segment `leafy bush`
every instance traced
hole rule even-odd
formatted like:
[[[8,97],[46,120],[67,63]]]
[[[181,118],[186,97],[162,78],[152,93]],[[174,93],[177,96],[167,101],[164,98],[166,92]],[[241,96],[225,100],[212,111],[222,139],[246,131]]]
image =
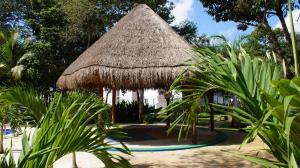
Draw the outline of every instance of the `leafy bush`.
[[[158,114],[156,113],[148,113],[150,114],[146,114],[144,117],[144,123],[149,124],[153,123],[157,121],[158,121]]]
[[[117,107],[117,115],[116,121],[119,122],[139,122],[139,103],[137,102],[130,102],[122,101],[116,105]],[[159,112],[161,110],[159,109],[154,109],[156,108],[147,104],[144,104],[144,108],[143,106],[144,111],[144,115],[146,116],[149,114],[155,114]]]

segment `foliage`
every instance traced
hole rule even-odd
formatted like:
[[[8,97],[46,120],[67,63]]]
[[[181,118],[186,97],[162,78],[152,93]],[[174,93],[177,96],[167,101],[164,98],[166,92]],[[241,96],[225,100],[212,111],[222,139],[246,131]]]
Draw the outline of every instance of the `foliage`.
[[[300,124],[299,108],[300,104],[299,100],[300,94],[299,95],[300,78],[296,77],[291,80],[284,79],[277,81],[273,81],[273,85],[279,93],[280,97],[277,99],[270,95],[264,92],[262,94],[264,98],[269,105],[267,109],[263,112],[264,117],[262,117],[260,121],[254,124],[248,137],[254,138],[258,134],[262,134],[264,142],[269,146],[271,151],[273,155],[277,158],[278,162],[271,161],[267,160],[262,161],[261,159],[255,157],[244,155],[239,155],[233,154],[238,157],[245,158],[252,161],[265,166],[272,167],[280,166],[285,167],[292,167],[297,168],[300,164],[300,134],[299,130]],[[249,139],[245,139],[245,143],[246,141]]]
[[[143,118],[144,121],[143,122],[147,124],[151,124],[157,121],[158,121],[158,117],[157,113],[149,113],[145,115],[144,116],[144,120]]]
[[[23,117],[20,112],[15,108],[3,105],[4,104],[0,103],[2,107],[0,109],[0,125],[4,126],[5,124],[9,124],[13,132],[17,134],[20,133],[21,128],[20,127],[22,123],[24,123]]]
[[[293,13],[292,15],[293,10],[291,2],[292,2],[291,0],[288,0],[288,4],[290,24],[291,35],[292,47],[291,47],[294,59],[292,60],[294,60],[295,74],[297,76],[299,76],[299,70],[300,66],[299,65],[299,61],[297,47],[296,35],[294,26]],[[295,2],[293,1],[293,5]]]
[[[62,71],[64,67],[60,66],[62,65],[62,60],[60,59],[55,58],[54,52],[52,50],[53,48],[50,43],[46,42],[38,42],[27,40],[29,41],[25,41],[22,45],[22,50],[24,50],[25,51],[27,56],[20,60],[19,61],[20,64],[24,65],[24,69],[22,79],[23,82],[34,86],[38,89],[41,90],[45,88],[54,87],[54,81],[52,80],[56,79],[58,74]]]
[[[274,51],[274,49],[275,49],[273,45],[269,45],[269,38],[267,32],[261,29],[255,29],[249,36],[250,40],[251,38],[251,44],[250,42],[249,46],[254,49],[249,53],[256,53],[255,50],[260,50],[262,51],[258,54],[263,55],[261,52],[266,51]],[[286,68],[289,68],[291,72],[294,72],[294,66],[293,68],[294,63],[293,54],[292,50],[285,39],[282,29],[276,28],[278,29],[273,29],[274,33],[278,39],[281,47],[284,53],[285,61],[288,63],[285,65],[290,65]],[[299,45],[300,39],[300,33],[296,34],[295,41],[297,42],[297,46],[296,48],[298,51],[299,53],[300,49],[300,43]],[[280,57],[277,58],[280,60]]]
[[[281,24],[284,35],[287,43],[290,49],[292,49],[292,41],[284,18],[287,14],[288,5],[287,1],[274,1],[256,0],[244,1],[236,0],[230,1],[208,0],[200,0],[205,8],[207,8],[208,14],[214,17],[217,22],[222,21],[233,21],[238,23],[238,29],[245,30],[250,26],[253,26],[258,29],[265,32],[268,38],[270,43],[274,46],[274,50],[281,59],[285,59],[284,53],[276,35],[269,24],[268,19],[274,16],[278,18]],[[293,8],[298,8],[299,5],[296,1],[293,5]]]
[[[299,88],[297,78],[292,81],[284,80],[273,83],[277,88],[272,87],[271,80],[280,80],[281,72],[280,66],[276,62],[276,58],[269,57],[268,61],[256,57],[252,58],[241,48],[239,54],[229,48],[229,58],[225,58],[221,55],[213,52],[207,49],[198,50],[198,62],[193,65],[188,71],[192,76],[183,76],[176,81],[171,89],[184,92],[189,94],[181,100],[173,103],[165,109],[166,111],[183,106],[188,107],[196,104],[204,94],[212,90],[221,90],[235,95],[242,104],[238,107],[227,106],[216,104],[211,104],[215,110],[222,111],[250,125],[250,127],[246,129],[249,133],[242,145],[245,145],[248,141],[253,139],[258,135],[269,147],[270,152],[276,157],[278,161],[272,161],[239,154],[233,154],[233,155],[248,159],[257,163],[262,164],[267,167],[273,166],[282,166],[287,167],[300,159],[299,150],[300,144],[299,129],[299,117],[295,118],[297,111],[297,105],[298,91],[294,88]],[[177,119],[184,122],[189,119],[182,117]],[[277,89],[281,94],[279,97]],[[184,124],[190,124],[188,121]],[[190,109],[188,111],[194,111]]]
[[[25,1],[13,0],[1,0],[0,3],[0,31],[9,31],[16,28],[17,26],[23,28],[22,23],[24,9],[23,6]]]
[[[67,154],[77,151],[82,151],[92,153],[104,163],[108,167],[130,167],[130,164],[122,157],[108,153],[107,150],[113,148],[124,153],[129,154],[127,148],[117,148],[113,147],[108,143],[104,141],[108,132],[105,130],[100,131],[89,124],[98,114],[106,113],[109,107],[96,101],[95,95],[89,96],[75,94],[71,94],[70,97],[57,93],[54,97],[52,102],[46,107],[46,112],[39,122],[36,129],[32,132],[25,132],[22,138],[22,149],[21,154],[17,163],[13,161],[10,151],[1,156],[2,166],[9,167],[51,167],[56,160]],[[37,100],[33,100],[33,104]],[[34,98],[34,93],[31,93]],[[17,104],[24,104],[22,103],[14,103]],[[23,90],[17,90],[21,92]]]
[[[122,101],[116,105],[117,109],[117,119],[116,117],[117,122],[139,122],[139,103],[137,102],[130,102]],[[155,114],[159,112],[161,110],[159,109],[154,109],[156,108],[147,104],[144,104],[143,110],[145,116],[149,114]]]
[[[0,79],[11,79],[16,80],[20,79],[22,75],[22,71],[24,70],[24,66],[18,63],[20,62],[17,62],[27,56],[25,55],[22,57],[18,57],[14,52],[14,47],[17,41],[18,34],[17,31],[12,31],[14,32],[11,32],[10,36],[7,37],[4,33],[0,32]]]
[[[160,111],[159,114],[158,118],[162,118],[165,120],[169,119],[171,123],[171,125],[167,131],[167,133],[170,133],[179,124],[180,128],[178,136],[178,141],[180,141],[184,132],[185,132],[185,138],[188,138],[191,127],[192,128],[193,124],[196,124],[206,119],[204,117],[207,113],[208,109],[207,102],[207,98],[203,95],[196,100],[198,101],[189,101],[187,98],[191,96],[189,92],[187,92],[187,88],[183,90],[177,88],[173,88],[180,79],[179,78],[175,81],[174,82],[172,87],[171,85],[170,91],[180,92],[184,93],[182,99],[178,99],[174,101],[165,108]],[[203,97],[203,99],[200,98]]]
[[[210,42],[209,38],[204,35],[198,35],[197,30],[197,26],[193,22],[186,20],[177,25],[173,26],[173,29],[188,42],[193,45],[197,47],[205,47],[209,46],[209,42]]]
[[[55,84],[58,78],[66,67],[70,64],[85,50],[111,28],[114,24],[137,4],[145,3],[149,6],[167,22],[172,23],[174,19],[170,12],[174,8],[174,4],[168,0],[115,0],[111,1],[89,0],[53,0],[47,1],[43,0],[13,1],[5,0],[0,2],[0,19],[0,24],[7,32],[20,26],[21,41],[21,47],[15,52],[22,52],[27,54],[26,59],[22,59],[19,63],[24,66],[22,81],[30,84],[45,92],[49,91],[49,87],[55,88]],[[185,37],[184,31],[181,31]]]
[[[33,121],[34,123],[38,123],[46,113],[47,109],[47,107],[40,93],[31,88],[26,88],[22,86],[15,86],[5,89],[3,89],[3,93],[2,93],[0,98],[1,100],[5,106],[12,107],[19,109],[24,117],[28,121]]]

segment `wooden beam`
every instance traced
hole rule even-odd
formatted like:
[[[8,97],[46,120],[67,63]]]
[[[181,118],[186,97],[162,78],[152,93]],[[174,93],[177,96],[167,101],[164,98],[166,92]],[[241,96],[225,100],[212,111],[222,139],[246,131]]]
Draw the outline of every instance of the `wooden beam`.
[[[116,120],[116,90],[114,87],[112,90],[112,123],[115,124]]]

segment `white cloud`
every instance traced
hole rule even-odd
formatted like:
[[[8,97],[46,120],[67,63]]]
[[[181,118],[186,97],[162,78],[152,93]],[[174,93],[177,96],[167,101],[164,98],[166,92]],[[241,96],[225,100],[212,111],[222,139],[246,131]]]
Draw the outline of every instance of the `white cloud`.
[[[234,28],[230,28],[221,32],[220,34],[225,36],[228,40],[232,41],[237,38],[238,35],[239,37],[239,33],[236,27],[232,27]]]
[[[300,10],[298,9],[299,10],[294,10],[292,14],[293,16],[294,21],[294,25],[295,31],[300,33],[300,20],[299,16],[300,14]],[[289,30],[290,30],[290,21],[289,14],[285,19],[285,21]],[[278,21],[274,27],[275,28],[282,28],[281,23]]]
[[[241,31],[236,28],[236,26],[231,28],[225,29],[225,30],[218,33],[217,35],[222,35],[230,42],[232,42],[239,39],[244,33],[245,35],[245,32]]]
[[[187,19],[189,15],[189,13],[190,13],[193,6],[194,0],[172,0],[172,1],[175,5],[175,7],[172,12],[172,16],[173,14],[175,18],[175,20],[173,24],[177,24]]]

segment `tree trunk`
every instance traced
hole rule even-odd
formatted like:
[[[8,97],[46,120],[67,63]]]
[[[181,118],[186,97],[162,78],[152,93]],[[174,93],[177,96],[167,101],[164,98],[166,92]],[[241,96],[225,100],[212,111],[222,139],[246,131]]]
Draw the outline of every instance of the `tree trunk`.
[[[273,31],[271,27],[270,26],[266,20],[265,24],[264,24],[267,30],[269,39],[270,41],[273,45],[275,50],[275,52],[280,58],[280,59],[285,61],[285,64],[287,72],[287,78],[291,78],[293,76],[291,71],[289,67],[289,64],[286,57],[285,58],[285,54],[281,47],[278,39],[276,35]]]
[[[76,156],[75,152],[72,152],[72,168],[78,168],[78,166],[76,162]]]
[[[284,12],[280,9],[278,9],[277,11],[276,9],[276,14],[279,19],[280,22],[282,26],[282,30],[285,36],[285,38],[287,42],[288,46],[291,52],[292,50],[292,42],[290,34],[287,27],[283,13]]]
[[[140,89],[138,93],[139,94],[138,98],[139,96],[139,122],[141,122],[142,124],[144,117],[144,90],[142,89]]]
[[[4,153],[4,141],[3,143],[4,139],[4,128],[3,124],[1,124],[0,129],[0,154]]]

